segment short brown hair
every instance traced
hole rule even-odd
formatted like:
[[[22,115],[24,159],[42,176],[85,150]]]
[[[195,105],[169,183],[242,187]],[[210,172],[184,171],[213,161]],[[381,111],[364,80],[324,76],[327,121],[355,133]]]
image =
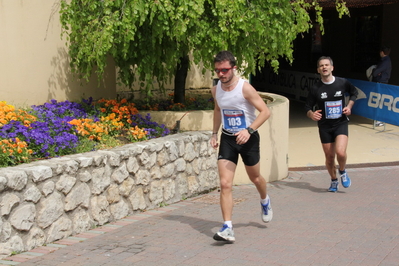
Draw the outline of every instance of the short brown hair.
[[[221,51],[216,55],[214,59],[214,63],[226,61],[229,61],[231,67],[234,67],[236,64],[236,60],[234,56],[231,52],[227,51]]]

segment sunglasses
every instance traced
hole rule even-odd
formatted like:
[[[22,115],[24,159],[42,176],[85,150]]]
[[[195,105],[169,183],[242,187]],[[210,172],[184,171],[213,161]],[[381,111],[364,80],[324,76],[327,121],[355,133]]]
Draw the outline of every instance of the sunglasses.
[[[233,67],[229,68],[225,68],[219,69],[214,69],[214,70],[218,75],[221,71],[222,74],[226,74],[229,70],[235,68]]]

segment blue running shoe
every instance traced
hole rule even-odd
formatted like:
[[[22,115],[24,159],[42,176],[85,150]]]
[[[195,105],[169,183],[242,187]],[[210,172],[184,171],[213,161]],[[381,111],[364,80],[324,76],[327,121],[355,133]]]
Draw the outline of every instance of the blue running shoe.
[[[336,181],[331,181],[331,184],[328,190],[330,192],[337,192],[338,190],[339,183],[338,180],[334,180]]]
[[[344,169],[344,172],[342,173],[340,177],[341,177],[341,182],[343,187],[346,188],[350,187],[351,185],[351,180],[348,175],[346,171]]]
[[[264,205],[261,202],[261,215],[263,222],[267,223],[271,221],[273,216],[273,211],[271,207],[271,205],[270,198],[268,202],[268,203]]]
[[[229,228],[225,223],[222,228],[213,236],[213,239],[219,241],[227,241],[234,242],[235,240],[233,228]]]

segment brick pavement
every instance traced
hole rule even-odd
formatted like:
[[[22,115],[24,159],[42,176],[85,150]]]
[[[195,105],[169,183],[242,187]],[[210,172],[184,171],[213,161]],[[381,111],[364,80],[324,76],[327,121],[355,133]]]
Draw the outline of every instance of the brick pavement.
[[[282,265],[399,265],[399,165],[377,167],[349,168],[348,172],[352,180],[352,186],[335,193],[326,192],[329,183],[326,170],[291,171],[287,179],[268,184],[274,212],[274,218],[270,224],[261,223],[259,201],[255,187],[251,185],[238,186],[234,188],[235,204],[233,222],[237,241],[233,244],[213,241],[212,236],[221,227],[221,216],[217,191],[165,207],[129,217],[76,236],[1,260],[0,265],[42,266],[59,265],[96,265]]]

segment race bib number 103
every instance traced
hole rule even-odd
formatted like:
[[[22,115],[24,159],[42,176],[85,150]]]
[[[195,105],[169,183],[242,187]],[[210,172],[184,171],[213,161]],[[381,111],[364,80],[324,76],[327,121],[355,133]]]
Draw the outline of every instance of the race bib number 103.
[[[246,128],[245,119],[245,115],[243,110],[223,110],[223,115],[224,129],[225,129],[230,132],[235,133],[240,131]]]

